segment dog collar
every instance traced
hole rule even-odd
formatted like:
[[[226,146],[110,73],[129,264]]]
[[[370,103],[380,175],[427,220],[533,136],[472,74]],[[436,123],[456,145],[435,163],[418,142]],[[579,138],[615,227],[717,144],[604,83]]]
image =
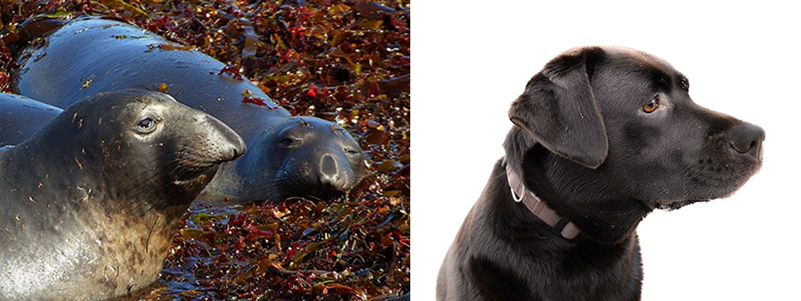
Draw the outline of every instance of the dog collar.
[[[553,228],[552,229],[566,239],[570,240],[575,239],[580,235],[581,231],[576,225],[565,218],[560,216],[544,202],[542,202],[539,198],[526,188],[521,179],[512,169],[509,164],[506,164],[506,158],[502,161],[506,171],[509,186],[511,189],[513,200],[518,203],[523,203],[528,209],[531,212],[541,220]]]

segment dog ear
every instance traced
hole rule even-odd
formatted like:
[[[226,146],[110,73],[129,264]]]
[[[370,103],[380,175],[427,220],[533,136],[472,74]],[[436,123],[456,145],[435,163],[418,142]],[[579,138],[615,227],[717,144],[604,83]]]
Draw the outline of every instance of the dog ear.
[[[559,155],[591,168],[596,168],[602,164],[608,153],[608,142],[602,117],[596,103],[590,81],[594,72],[596,60],[603,54],[603,50],[597,47],[573,49],[553,59],[537,74],[528,82],[525,92],[513,102],[509,112],[509,118],[517,126],[521,128],[549,150]]]

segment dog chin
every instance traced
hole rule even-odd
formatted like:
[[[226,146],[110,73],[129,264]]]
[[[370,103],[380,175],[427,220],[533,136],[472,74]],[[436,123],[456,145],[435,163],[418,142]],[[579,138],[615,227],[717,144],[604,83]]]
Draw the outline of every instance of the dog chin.
[[[699,202],[706,202],[715,199],[720,199],[727,198],[731,196],[744,185],[747,180],[747,178],[738,184],[730,187],[726,187],[720,191],[711,193],[707,195],[697,199],[677,200],[656,200],[651,207],[655,209],[659,209],[667,211],[671,211],[679,209],[685,206]]]
[[[696,199],[692,200],[684,200],[662,201],[657,201],[658,206],[656,208],[661,210],[670,211],[677,210],[685,206],[699,202],[704,202],[712,200],[710,199]]]

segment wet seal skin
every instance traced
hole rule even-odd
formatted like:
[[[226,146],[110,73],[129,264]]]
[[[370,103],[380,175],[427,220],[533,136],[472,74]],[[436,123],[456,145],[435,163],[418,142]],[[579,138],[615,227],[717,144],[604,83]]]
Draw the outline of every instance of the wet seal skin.
[[[128,88],[138,88],[167,92],[182,103],[213,115],[232,127],[247,141],[250,151],[235,162],[221,166],[219,174],[203,194],[229,197],[236,199],[281,201],[290,197],[330,198],[345,194],[364,178],[365,168],[360,147],[347,131],[335,124],[315,117],[295,117],[275,104],[257,86],[226,71],[224,64],[202,53],[171,42],[138,27],[112,20],[93,18],[84,18],[69,22],[20,50],[17,56],[20,67],[13,77],[15,89],[21,94],[62,108],[88,95]],[[32,22],[24,27],[33,26],[37,22]]]
[[[727,197],[741,187],[761,168],[765,131],[760,127],[700,106],[690,98],[690,80],[665,61],[645,52],[619,47],[581,47],[567,51],[553,59],[528,82],[522,95],[512,103],[508,114],[513,125],[504,142],[505,158],[497,162],[484,190],[465,220],[442,264],[437,281],[437,300],[640,300],[643,272],[636,227],[645,216],[656,209],[676,209],[692,203]],[[536,210],[543,205],[552,210],[546,215]]]
[[[31,136],[62,112],[62,109],[33,100],[23,96],[5,93],[0,93],[0,147],[8,145],[15,145],[23,141]]]
[[[214,117],[181,104],[166,94],[141,90],[123,90],[96,95],[75,103],[24,142],[0,149],[0,234],[0,300],[82,299],[89,300],[110,298],[144,287],[156,280],[182,215],[200,192],[213,177],[219,164],[236,159],[246,151],[244,141],[230,128]]]

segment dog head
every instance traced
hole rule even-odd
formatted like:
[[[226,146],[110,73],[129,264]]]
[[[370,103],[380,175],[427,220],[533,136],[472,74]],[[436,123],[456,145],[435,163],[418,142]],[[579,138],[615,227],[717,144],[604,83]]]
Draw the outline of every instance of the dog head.
[[[665,61],[647,53],[620,47],[584,47],[572,49],[553,59],[529,81],[524,92],[511,106],[509,117],[515,125],[506,142],[507,157],[528,182],[545,183],[555,188],[542,193],[552,194],[556,206],[568,211],[589,208],[613,211],[645,206],[648,210],[656,208],[676,208],[689,203],[729,196],[759,170],[762,162],[762,144],[765,134],[762,128],[699,106],[689,96],[689,80]]]

